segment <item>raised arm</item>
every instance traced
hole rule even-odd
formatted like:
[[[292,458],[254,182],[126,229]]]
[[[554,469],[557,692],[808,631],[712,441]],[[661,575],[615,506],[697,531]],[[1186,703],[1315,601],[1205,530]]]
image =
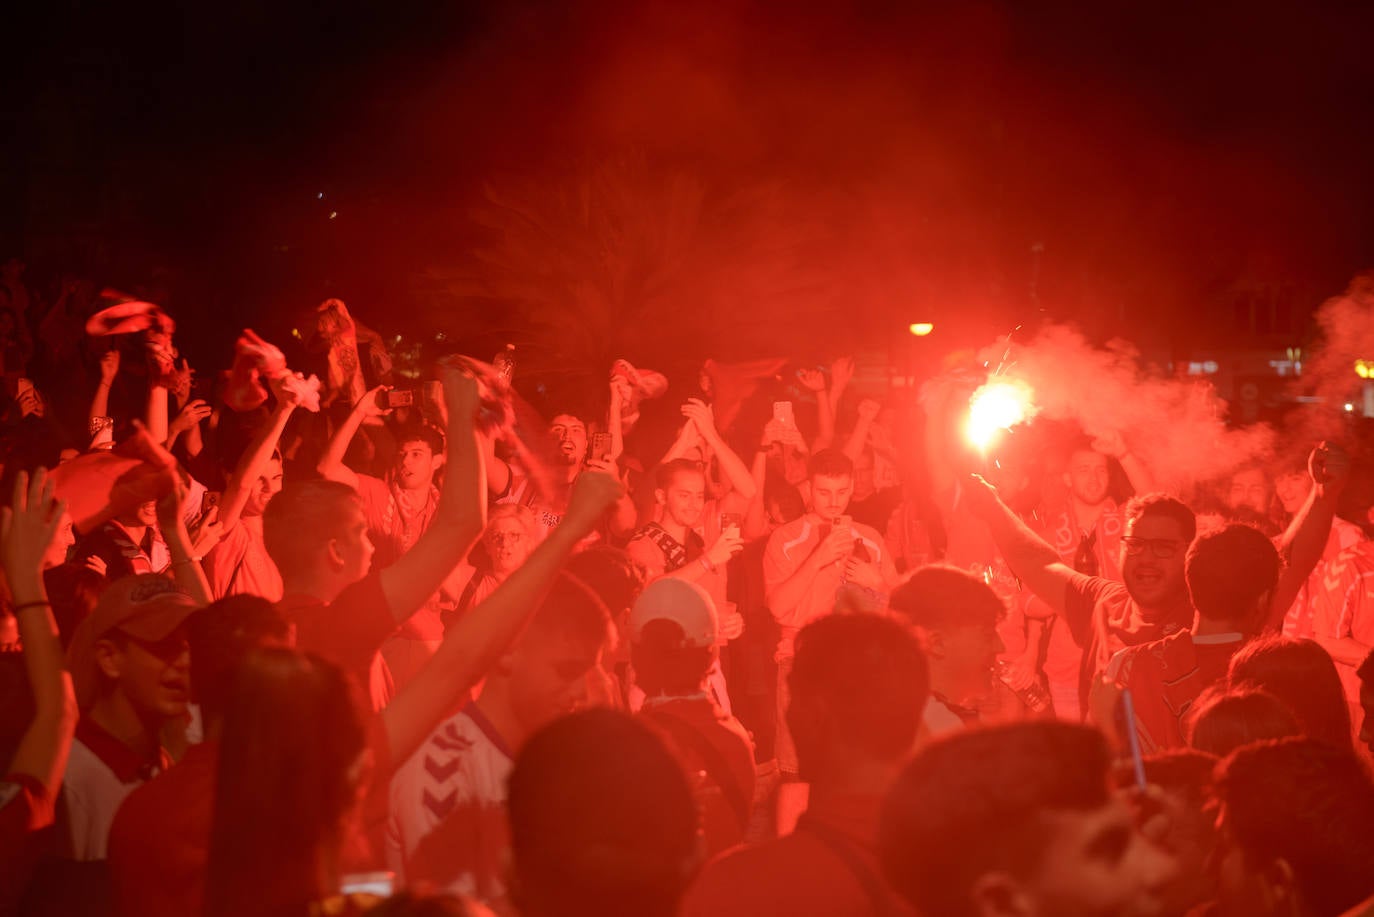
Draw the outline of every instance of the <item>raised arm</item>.
[[[675,440],[661,459],[659,464],[663,464],[685,456],[693,447],[702,443],[701,435],[695,424],[688,422],[683,427]]]
[[[863,399],[858,406],[856,424],[844,448],[844,454],[857,463],[867,442],[870,431],[881,409],[881,405],[873,399]]]
[[[630,383],[619,377],[612,377],[609,386],[609,402],[607,430],[611,437],[611,460],[618,463],[624,451],[623,428],[623,405],[626,398],[625,392]]]
[[[1149,468],[1139,457],[1132,453],[1119,432],[1112,431],[1095,439],[1092,444],[1093,450],[1116,460],[1121,466],[1135,494],[1150,494],[1156,489],[1154,477]]]
[[[835,425],[843,395],[854,374],[854,359],[850,357],[842,357],[835,360],[831,367],[829,391],[821,390],[818,394],[818,402],[820,406],[819,423],[819,433],[813,445],[813,452],[832,446],[835,440]]]
[[[196,546],[187,531],[184,519],[184,510],[187,490],[179,469],[174,473],[175,484],[171,491],[159,499],[157,505],[158,527],[170,553],[173,578],[200,605],[209,605],[213,599],[207,578],[201,565],[202,557],[195,554]]]
[[[317,470],[325,479],[346,484],[356,489],[358,485],[358,475],[344,463],[343,459],[353,438],[364,421],[369,418],[379,418],[391,413],[381,405],[382,394],[389,390],[389,386],[379,385],[365,393],[354,406],[347,418],[340,425],[317,463]]]
[[[1305,582],[1325,551],[1340,494],[1349,478],[1350,460],[1344,450],[1334,444],[1322,443],[1311,452],[1308,465],[1313,484],[1307,499],[1280,540],[1277,546],[1287,561],[1277,584],[1265,624],[1265,630],[1277,630]]]
[[[119,369],[121,356],[117,349],[112,348],[100,357],[100,380],[94,393],[89,411],[89,419],[92,431],[98,419],[109,417],[109,396],[113,382],[117,375]]]
[[[1056,613],[1063,614],[1068,583],[1077,574],[1063,563],[1055,549],[1035,533],[1007,506],[1001,501],[995,489],[980,476],[975,474],[965,480],[963,491],[964,507],[987,524],[996,546],[1013,571],[1031,591]]]
[[[287,423],[299,403],[298,395],[286,387],[274,383],[275,405],[266,421],[259,428],[241,456],[232,475],[228,479],[219,509],[219,522],[224,532],[230,532],[238,522],[256,483],[262,475],[276,448]]]
[[[592,471],[581,474],[573,485],[568,510],[561,524],[549,534],[514,573],[493,594],[452,623],[436,653],[381,713],[393,761],[401,762],[414,752],[437,723],[454,709],[518,637],[565,561],[619,497],[623,488],[613,476]]]
[[[479,400],[476,381],[455,367],[447,366],[440,371],[449,418],[446,431],[447,453],[447,472],[434,519],[412,548],[380,573],[380,584],[398,624],[404,622],[437,591],[451,572],[464,558],[485,527],[487,502],[482,454],[476,424]]]
[[[752,499],[756,491],[754,480],[750,470],[724,440],[715,426],[712,409],[701,400],[691,399],[682,407],[682,412],[697,429],[704,441],[714,450],[721,470],[736,492],[744,499]]]
[[[0,550],[22,642],[25,666],[35,701],[35,716],[21,738],[8,771],[35,779],[43,786],[45,806],[33,830],[53,821],[53,804],[64,772],[78,714],[70,675],[64,671],[64,658],[41,573],[44,558],[58,530],[64,524],[65,505],[54,500],[52,486],[41,468],[31,478],[22,471],[15,479],[11,505],[0,514]]]

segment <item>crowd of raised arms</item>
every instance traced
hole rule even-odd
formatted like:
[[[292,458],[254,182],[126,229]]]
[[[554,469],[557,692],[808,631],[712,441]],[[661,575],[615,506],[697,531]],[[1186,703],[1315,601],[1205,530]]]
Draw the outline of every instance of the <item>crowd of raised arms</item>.
[[[250,331],[223,343],[223,365],[190,367],[166,311],[68,279],[39,296],[14,259],[0,269],[1,564],[0,915],[639,915],[1311,915],[1374,914],[1374,555],[1362,444],[1291,441],[1225,476],[1164,494],[1152,482],[1187,478],[1134,455],[1133,433],[1062,429],[1032,450],[975,460],[937,404],[856,376],[855,361],[705,363],[689,380],[672,380],[621,360],[599,369],[596,397],[534,413],[514,353],[440,357],[416,374],[394,367],[383,340],[332,299],[318,306],[286,352]],[[943,401],[966,407],[974,384]]]

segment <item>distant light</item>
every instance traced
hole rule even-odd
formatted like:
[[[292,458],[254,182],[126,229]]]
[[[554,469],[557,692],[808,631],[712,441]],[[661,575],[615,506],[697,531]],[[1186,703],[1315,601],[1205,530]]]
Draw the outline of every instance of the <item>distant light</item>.
[[[1355,371],[1358,376],[1363,379],[1367,379],[1374,378],[1374,362],[1363,360],[1357,360],[1355,363]]]
[[[329,219],[334,220],[338,215],[338,211],[331,211],[329,215]]]
[[[1344,410],[1347,412],[1354,412],[1354,405],[1351,403],[1344,403]]]
[[[434,340],[437,342],[443,342],[447,340],[447,335],[443,331],[436,333]]]
[[[920,337],[926,336],[932,333],[934,329],[933,323],[925,322],[913,323],[909,325],[909,330],[912,335]]]
[[[293,338],[298,340],[302,340],[302,334],[298,328],[293,328],[290,333]]]
[[[324,192],[318,192],[317,195],[317,200],[322,200],[325,196]]]

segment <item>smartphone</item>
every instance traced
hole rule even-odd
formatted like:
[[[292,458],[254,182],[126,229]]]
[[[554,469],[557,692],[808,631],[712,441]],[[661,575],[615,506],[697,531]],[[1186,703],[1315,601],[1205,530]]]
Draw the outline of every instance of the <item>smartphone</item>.
[[[413,390],[407,389],[400,390],[393,390],[386,392],[386,407],[390,409],[392,408],[413,406],[416,395]]]
[[[601,461],[610,461],[612,457],[612,434],[603,432],[591,434],[590,454],[593,459]]]
[[[833,524],[835,529],[850,531],[852,530],[853,522],[852,517],[847,515],[836,516]]]
[[[789,427],[796,428],[793,404],[791,401],[780,401],[773,403],[773,414],[774,420]]]
[[[726,512],[720,514],[720,522],[722,534],[731,528],[736,528],[738,534],[742,528],[743,514],[732,512]]]

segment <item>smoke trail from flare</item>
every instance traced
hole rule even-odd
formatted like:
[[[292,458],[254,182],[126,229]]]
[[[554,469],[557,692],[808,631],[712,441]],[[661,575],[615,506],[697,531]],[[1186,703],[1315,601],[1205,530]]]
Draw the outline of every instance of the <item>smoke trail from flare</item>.
[[[1114,342],[1104,349],[1092,346],[1076,329],[1054,325],[1044,328],[1030,341],[1013,343],[1003,369],[989,384],[1019,383],[1034,393],[1036,412],[1049,420],[1074,421],[1092,438],[1119,432],[1132,453],[1148,465],[1159,488],[1180,493],[1191,485],[1223,475],[1246,462],[1269,455],[1274,431],[1265,425],[1233,430],[1226,426],[1226,405],[1209,383],[1172,378],[1142,365],[1134,348],[1123,342]],[[992,360],[1000,360],[1007,345],[998,342],[984,353]]]

